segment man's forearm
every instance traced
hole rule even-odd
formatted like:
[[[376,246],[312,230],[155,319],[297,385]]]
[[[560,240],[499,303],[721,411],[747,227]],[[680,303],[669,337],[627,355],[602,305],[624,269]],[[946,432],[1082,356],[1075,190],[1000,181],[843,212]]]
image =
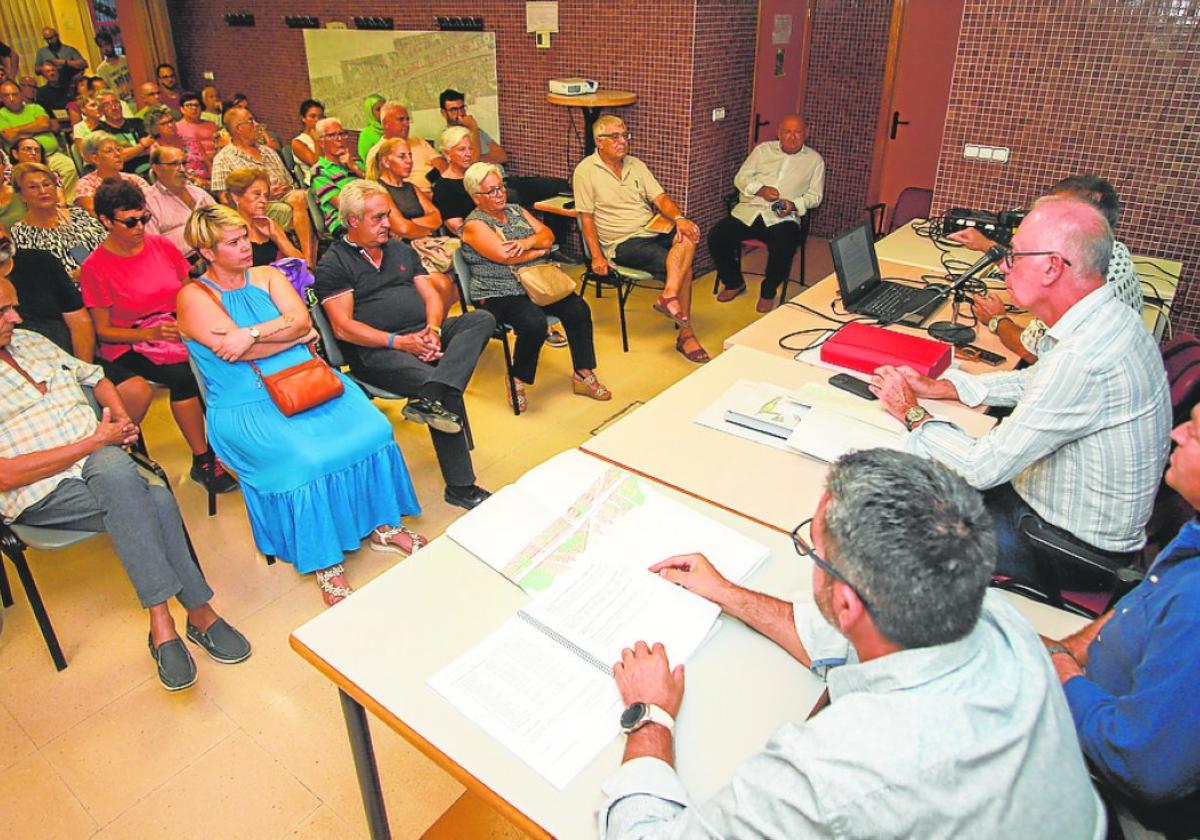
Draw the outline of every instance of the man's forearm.
[[[722,610],[773,641],[806,667],[811,667],[811,657],[801,641],[796,630],[792,603],[730,583],[716,601]]]
[[[101,379],[93,388],[94,396],[102,408],[108,408],[114,417],[128,417],[128,412],[114,384],[109,379]]]
[[[10,458],[0,459],[0,491],[11,491],[53,476],[65,470],[81,459],[87,457],[100,447],[94,438],[90,435],[80,440],[69,444]]]
[[[658,758],[673,767],[673,741],[672,734],[665,726],[651,723],[645,725],[631,733],[627,736],[626,745],[622,761],[626,762],[643,757],[649,757]]]

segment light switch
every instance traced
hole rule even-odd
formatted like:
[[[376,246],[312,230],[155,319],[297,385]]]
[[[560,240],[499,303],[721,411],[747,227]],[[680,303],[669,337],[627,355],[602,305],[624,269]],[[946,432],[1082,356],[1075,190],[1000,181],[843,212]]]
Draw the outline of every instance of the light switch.
[[[993,156],[993,148],[989,146],[980,146],[978,157],[982,160],[991,160]]]
[[[978,158],[980,149],[978,145],[972,144],[965,144],[963,151],[963,158]]]
[[[1004,163],[1009,160],[1010,150],[1006,147],[993,148],[992,160],[998,162]]]

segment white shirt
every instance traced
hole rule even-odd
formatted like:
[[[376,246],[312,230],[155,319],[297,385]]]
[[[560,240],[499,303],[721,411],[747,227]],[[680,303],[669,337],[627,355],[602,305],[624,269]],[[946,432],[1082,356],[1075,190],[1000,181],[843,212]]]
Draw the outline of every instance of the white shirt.
[[[769,141],[760,144],[753,150],[735,176],[734,183],[739,192],[739,201],[732,211],[733,217],[749,226],[761,217],[767,227],[787,221],[795,222],[810,209],[822,202],[825,167],[822,157],[806,145],[794,154],[784,154],[779,141]],[[771,208],[772,203],[754,194],[765,185],[779,190],[780,198],[790,200],[796,207],[796,215],[780,218]]]

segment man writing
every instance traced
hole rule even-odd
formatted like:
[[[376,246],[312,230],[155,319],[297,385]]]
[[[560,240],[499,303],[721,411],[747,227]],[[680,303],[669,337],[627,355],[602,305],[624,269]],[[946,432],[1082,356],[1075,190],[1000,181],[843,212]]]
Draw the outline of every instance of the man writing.
[[[1171,405],[1159,349],[1138,316],[1116,298],[1104,278],[1113,243],[1109,225],[1092,204],[1069,196],[1039,199],[1013,238],[1013,248],[999,264],[1012,300],[1049,326],[1039,348],[1039,363],[1023,370],[976,376],[952,370],[936,381],[907,368],[880,367],[871,386],[887,410],[910,429],[905,449],[941,461],[982,491],[995,519],[1000,550],[997,572],[1046,586],[1036,560],[1036,548],[1021,534],[1020,520],[1032,515],[1070,539],[1125,566],[1140,551],[1167,452]],[[957,400],[967,405],[1014,406],[1013,413],[979,440],[918,406],[917,398]]]
[[[708,243],[723,288],[717,295],[718,302],[729,302],[743,293],[746,288],[740,265],[742,243],[748,239],[759,239],[767,244],[768,259],[757,308],[762,313],[771,311],[780,284],[787,281],[795,253],[801,242],[800,220],[808,210],[820,205],[823,195],[825,165],[821,155],[805,145],[806,130],[802,117],[791,113],[780,121],[777,141],[764,142],[754,149],[736,174],[734,184],[738,191],[738,201],[732,212],[709,232]]]
[[[665,289],[653,307],[675,323],[679,330],[675,349],[691,362],[702,363],[711,360],[693,331],[690,315],[693,276],[692,264],[701,233],[698,226],[686,218],[640,159],[628,154],[630,137],[622,119],[606,114],[597,119],[593,130],[597,150],[578,164],[573,175],[574,194],[582,233],[591,254],[591,270],[601,276],[608,274],[610,259],[619,264],[641,269],[665,280]],[[674,234],[656,232],[647,228],[656,211],[675,227]]]
[[[342,226],[338,213],[340,189],[346,184],[365,175],[360,162],[354,157],[348,131],[344,130],[338,119],[330,117],[317,121],[316,130],[321,155],[311,169],[310,188],[321,210],[326,228],[330,233],[335,235],[341,232]]]
[[[987,590],[997,546],[979,494],[937,463],[887,449],[850,453],[834,465],[808,530],[803,522],[792,535],[797,550],[812,561],[812,603],[794,603],[742,588],[724,579],[700,553],[671,558],[650,569],[717,604],[826,679],[831,704],[806,722],[785,723],[762,749],[740,766],[731,782],[705,803],[691,803],[673,769],[673,720],[684,701],[684,669],[669,670],[666,651],[638,642],[612,669],[624,702],[659,707],[628,709],[621,723],[630,726],[622,767],[606,785],[600,820],[601,838],[716,837],[1105,837],[1105,820],[1076,743],[1068,711],[1037,635],[1000,593]]]

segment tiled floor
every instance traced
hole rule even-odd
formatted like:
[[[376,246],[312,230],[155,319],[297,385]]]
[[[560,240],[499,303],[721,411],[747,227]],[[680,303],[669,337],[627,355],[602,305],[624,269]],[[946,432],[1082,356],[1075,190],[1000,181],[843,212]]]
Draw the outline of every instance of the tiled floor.
[[[288,634],[323,608],[317,588],[283,563],[268,568],[253,547],[239,494],[220,497],[217,516],[209,519],[201,489],[184,477],[187,452],[160,395],[145,426],[152,453],[168,469],[220,611],[252,640],[256,652],[246,663],[225,667],[198,656],[199,681],[193,690],[171,695],[159,688],[145,644],[146,618],[104,536],[55,554],[34,556],[32,565],[70,664],[66,671],[55,673],[21,591],[0,635],[0,836],[28,839],[39,838],[333,838],[365,836],[366,827],[336,693],[329,683],[288,648]],[[477,445],[474,456],[480,484],[496,490],[548,456],[582,442],[591,431],[635,401],[645,401],[696,368],[673,351],[673,332],[665,319],[651,310],[652,291],[637,290],[628,303],[631,353],[621,353],[614,300],[589,298],[597,328],[598,374],[616,395],[608,404],[572,396],[568,352],[547,347],[526,415],[514,417],[503,400],[503,360],[497,345],[485,352],[467,398]],[[372,728],[394,836],[402,838],[522,837],[397,735],[378,725]],[[442,502],[442,486],[426,431],[400,419],[399,405],[379,405],[392,419],[425,512],[409,524],[433,538],[461,511]],[[710,275],[697,281],[694,315],[701,339],[715,356],[723,339],[755,318],[753,294],[722,306],[713,300]],[[359,587],[400,559],[362,550],[347,562],[350,581]],[[807,276],[818,279],[828,273],[828,248],[814,241]],[[761,252],[746,255],[747,268],[762,266]]]

